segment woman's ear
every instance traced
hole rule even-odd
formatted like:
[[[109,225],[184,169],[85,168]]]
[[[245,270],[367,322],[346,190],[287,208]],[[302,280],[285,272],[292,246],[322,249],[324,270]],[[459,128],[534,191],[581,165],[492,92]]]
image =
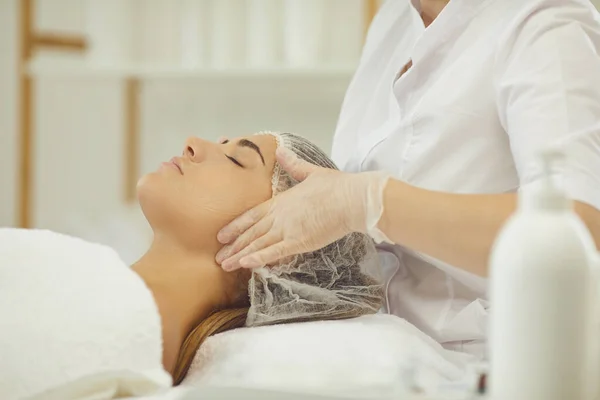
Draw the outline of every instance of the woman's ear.
[[[227,308],[249,307],[248,283],[251,277],[252,270],[242,268],[231,272],[222,271],[227,275],[227,285],[226,294]]]

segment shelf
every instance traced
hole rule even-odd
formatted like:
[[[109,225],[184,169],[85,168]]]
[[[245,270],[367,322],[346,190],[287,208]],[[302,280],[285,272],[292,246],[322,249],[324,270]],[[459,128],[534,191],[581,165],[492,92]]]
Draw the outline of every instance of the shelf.
[[[79,63],[33,63],[28,66],[27,71],[30,76],[38,78],[42,77],[119,78],[137,78],[143,80],[166,79],[199,79],[203,80],[222,79],[240,79],[244,80],[261,79],[320,80],[320,79],[349,81],[353,74],[356,67],[355,65],[327,65],[310,68],[281,67],[263,68],[244,67],[236,68],[219,68],[207,67],[197,68],[146,66],[96,66]]]

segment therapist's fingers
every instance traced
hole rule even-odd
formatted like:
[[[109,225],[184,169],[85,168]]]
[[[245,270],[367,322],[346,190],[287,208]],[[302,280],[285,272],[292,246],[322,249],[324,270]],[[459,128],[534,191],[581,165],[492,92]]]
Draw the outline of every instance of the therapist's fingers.
[[[280,260],[298,253],[285,242],[281,241],[247,256],[242,257],[239,261],[240,266],[244,268],[255,268],[274,263]]]
[[[277,161],[286,172],[294,179],[299,182],[304,180],[312,173],[319,169],[320,167],[298,158],[295,153],[288,149],[280,146],[276,151]]]
[[[229,244],[248,229],[255,224],[265,216],[269,209],[271,201],[267,201],[251,209],[235,219],[217,233],[217,240],[222,244]]]
[[[221,264],[225,260],[235,255],[254,241],[267,233],[272,225],[271,220],[263,219],[244,232],[232,243],[223,247],[217,254],[215,258],[217,263]]]
[[[227,271],[232,271],[241,268],[240,260],[243,259],[249,255],[255,254],[263,249],[273,245],[279,241],[279,238],[275,235],[267,233],[267,234],[259,238],[250,244],[232,257],[223,261],[222,268]],[[261,267],[265,265],[265,264],[256,263],[252,268]]]

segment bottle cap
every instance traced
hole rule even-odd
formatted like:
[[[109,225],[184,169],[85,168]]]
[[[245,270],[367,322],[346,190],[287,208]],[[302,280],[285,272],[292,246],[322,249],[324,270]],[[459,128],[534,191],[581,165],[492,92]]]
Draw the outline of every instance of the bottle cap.
[[[571,202],[554,177],[553,171],[562,170],[561,165],[566,159],[564,152],[557,147],[551,146],[541,151],[538,156],[538,162],[542,171],[542,176],[540,180],[524,190],[520,195],[519,199],[520,207],[526,209],[530,209],[552,211],[563,211],[568,210],[572,207]]]

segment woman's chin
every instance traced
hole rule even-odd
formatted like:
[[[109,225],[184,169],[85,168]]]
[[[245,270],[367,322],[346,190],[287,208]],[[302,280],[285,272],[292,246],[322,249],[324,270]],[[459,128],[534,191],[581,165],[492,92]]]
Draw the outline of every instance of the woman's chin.
[[[144,175],[138,180],[136,187],[136,192],[138,200],[140,203],[146,198],[160,197],[169,191],[168,187],[168,182],[160,173],[156,172],[152,172]]]
[[[153,221],[158,216],[154,214],[161,214],[165,211],[165,207],[168,199],[165,198],[169,191],[161,183],[162,180],[153,173],[142,176],[137,182],[136,189],[137,200],[146,218],[151,225]]]
[[[151,189],[152,185],[152,179],[148,174],[143,176],[137,181],[136,188],[136,195],[138,203],[143,206],[144,199],[148,197],[148,193]]]

